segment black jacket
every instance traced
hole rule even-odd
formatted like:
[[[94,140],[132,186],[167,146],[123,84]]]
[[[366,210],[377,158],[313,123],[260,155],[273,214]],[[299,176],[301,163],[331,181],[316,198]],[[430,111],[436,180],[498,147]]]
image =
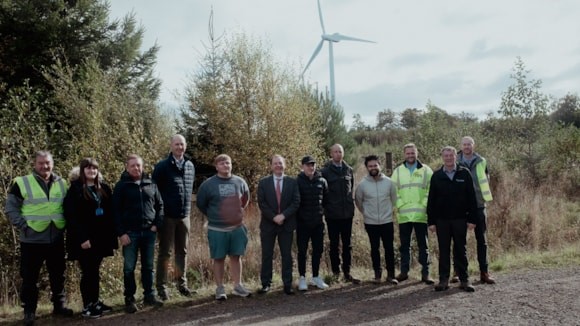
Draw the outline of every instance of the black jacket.
[[[468,169],[457,164],[455,175],[451,181],[442,167],[434,173],[431,179],[427,207],[428,221],[428,225],[435,225],[438,219],[446,220],[465,219],[470,223],[475,223],[477,209],[476,200],[472,178]]]
[[[353,169],[343,161],[341,168],[336,167],[330,160],[321,171],[322,175],[327,181],[329,190],[327,204],[325,207],[325,215],[326,219],[352,219],[354,216],[354,210],[355,208],[353,195],[354,183]]]
[[[169,157],[159,162],[155,167],[152,178],[157,185],[162,197],[164,205],[164,218],[184,218],[189,216],[191,211],[191,202],[195,179],[195,169],[194,165],[187,156],[183,159],[185,160],[183,168],[178,167],[172,154],[169,154]]]
[[[312,226],[323,224],[323,218],[324,210],[328,197],[328,186],[327,182],[319,171],[316,171],[312,179],[308,178],[304,172],[302,172],[298,175],[297,180],[301,199],[299,208],[297,212],[297,224]]]
[[[121,236],[129,231],[139,231],[150,228],[154,225],[158,228],[162,227],[163,217],[163,202],[157,187],[148,176],[143,172],[140,184],[135,183],[126,171],[121,176],[120,181],[116,184],[113,195],[113,207],[117,236]]]
[[[112,192],[109,186],[103,183],[101,185],[103,191],[105,192],[105,196],[101,196],[99,205],[93,195],[87,199],[84,195],[83,184],[78,180],[71,183],[63,202],[64,211],[64,215],[67,222],[66,235],[66,240],[67,258],[70,260],[77,260],[83,255],[88,255],[104,257],[114,255],[114,249],[118,249],[118,244],[114,224],[112,208]],[[87,249],[82,249],[80,245],[88,240],[91,242],[91,248]],[[103,214],[99,216],[95,215],[99,206],[102,210]]]

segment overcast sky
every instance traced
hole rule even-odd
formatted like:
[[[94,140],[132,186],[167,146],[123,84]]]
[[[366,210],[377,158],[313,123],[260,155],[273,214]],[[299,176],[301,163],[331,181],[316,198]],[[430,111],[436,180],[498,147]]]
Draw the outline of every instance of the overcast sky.
[[[392,1],[388,0],[320,0],[326,31],[376,41],[376,44],[343,41],[334,45],[336,97],[345,110],[346,123],[351,124],[353,114],[359,113],[367,123],[373,124],[377,113],[385,108],[401,111],[409,107],[423,109],[428,100],[451,113],[468,112],[481,117],[488,112],[497,111],[502,93],[512,81],[508,79],[517,56],[522,58],[528,69],[532,70],[531,78],[543,80],[543,92],[558,98],[568,93],[579,93],[580,86],[580,0],[490,0],[486,1],[438,0]],[[198,67],[203,48],[202,41],[207,41],[208,19],[212,5],[214,10],[214,28],[216,33],[241,31],[270,43],[277,60],[301,68],[306,64],[320,40],[321,31],[316,0],[113,0],[111,4],[111,18],[118,18],[132,11],[146,30],[143,45],[146,49],[156,43],[161,46],[156,70],[163,83],[160,103],[167,108],[176,108],[182,101],[176,93],[182,92],[189,77]],[[306,79],[323,90],[329,86],[328,48],[326,44],[306,73]]]

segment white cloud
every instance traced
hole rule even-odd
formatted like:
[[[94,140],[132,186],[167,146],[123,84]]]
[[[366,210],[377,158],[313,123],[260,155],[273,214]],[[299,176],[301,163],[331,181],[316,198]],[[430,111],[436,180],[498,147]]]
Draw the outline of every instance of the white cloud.
[[[528,69],[532,70],[531,78],[544,80],[544,92],[560,97],[569,92],[577,92],[580,84],[580,42],[578,38],[580,2],[573,0],[546,1],[542,0],[521,0],[476,2],[457,0],[427,1],[343,0],[339,1],[321,0],[326,32],[342,34],[376,41],[378,43],[341,42],[334,45],[336,90],[337,100],[344,108],[348,124],[354,113],[359,113],[368,121],[372,121],[379,110],[389,108],[401,110],[408,107],[423,108],[429,98],[436,105],[451,112],[467,111],[479,115],[488,111],[497,111],[502,91],[510,84],[509,76],[516,57],[521,56]],[[242,31],[270,42],[277,59],[304,66],[320,40],[321,30],[315,0],[272,1],[268,0],[202,0],[190,1],[114,0],[111,5],[113,17],[119,17],[133,9],[146,30],[144,47],[151,47],[156,41],[160,46],[157,70],[164,83],[161,101],[171,106],[176,102],[172,94],[184,89],[187,78],[198,66],[199,52],[203,52],[202,42],[207,39],[209,13],[212,6],[214,10],[214,27],[217,34]],[[326,44],[305,75],[310,82],[318,84],[321,91],[328,85],[328,49]]]

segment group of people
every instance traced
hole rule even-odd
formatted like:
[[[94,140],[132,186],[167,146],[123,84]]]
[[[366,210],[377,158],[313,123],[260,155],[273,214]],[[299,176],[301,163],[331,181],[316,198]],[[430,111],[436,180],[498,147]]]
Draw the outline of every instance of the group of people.
[[[125,168],[113,190],[103,180],[97,160],[85,157],[70,173],[70,188],[65,180],[53,172],[54,162],[51,153],[47,151],[35,152],[32,174],[15,178],[7,198],[5,211],[11,222],[20,232],[20,272],[22,283],[20,291],[25,325],[34,325],[39,293],[37,284],[42,265],[46,263],[51,289],[54,315],[73,316],[73,311],[65,305],[65,277],[66,259],[77,261],[81,270],[80,287],[83,304],[82,317],[97,318],[113,310],[100,299],[100,269],[103,259],[112,255],[121,243],[124,260],[123,266],[125,309],[130,314],[138,310],[135,298],[136,288],[135,271],[139,255],[141,264],[141,280],[145,305],[160,306],[169,298],[167,286],[169,259],[173,248],[175,258],[173,275],[178,281],[178,291],[185,296],[189,296],[194,292],[187,287],[186,262],[189,236],[191,205],[195,174],[194,164],[185,156],[186,142],[180,134],[171,138],[171,154],[157,164],[151,177],[143,171],[143,159],[136,154],[129,155],[125,163]],[[154,261],[155,243],[158,238],[159,243],[156,285],[159,298],[155,296],[154,281]]]
[[[492,199],[485,159],[474,152],[474,139],[464,136],[460,153],[450,146],[442,149],[443,166],[435,172],[418,160],[417,147],[413,144],[404,145],[405,161],[398,166],[390,178],[381,172],[380,159],[374,155],[366,156],[364,163],[368,173],[356,187],[353,169],[344,160],[344,148],[338,143],[330,148],[330,160],[319,170],[313,156],[307,155],[301,159],[301,173],[295,178],[285,175],[286,162],[282,155],[273,155],[270,161],[272,174],[258,181],[257,198],[261,213],[260,232],[262,258],[259,293],[268,293],[272,286],[274,248],[277,241],[281,258],[283,290],[288,295],[294,294],[292,246],[295,231],[298,251],[298,291],[306,291],[310,285],[322,289],[329,288],[320,274],[325,229],[328,233],[331,268],[334,278],[357,284],[361,282],[351,274],[351,240],[355,206],[361,211],[370,244],[375,283],[382,282],[380,243],[384,249],[388,284],[397,284],[408,279],[411,259],[411,236],[414,229],[417,241],[422,283],[435,284],[430,277],[429,266],[428,229],[436,233],[439,245],[439,282],[434,289],[438,291],[449,289],[449,282],[460,281],[460,289],[474,291],[467,274],[466,237],[468,229],[475,229],[481,282],[495,284],[488,271],[485,203]],[[141,259],[141,280],[145,305],[160,306],[169,299],[168,268],[172,250],[174,254],[173,268],[179,294],[189,297],[194,291],[188,289],[186,267],[195,167],[185,154],[186,144],[184,136],[176,135],[171,138],[171,154],[157,164],[151,177],[144,172],[142,158],[133,154],[126,159],[125,168],[113,190],[102,179],[98,162],[93,158],[85,158],[70,176],[71,186],[53,172],[53,157],[48,151],[35,152],[33,173],[15,179],[7,197],[6,212],[12,224],[20,230],[21,269],[22,285],[20,293],[26,325],[34,324],[38,295],[37,281],[44,261],[48,270],[55,315],[71,316],[74,312],[66,307],[64,288],[65,259],[77,260],[81,270],[80,288],[83,302],[82,316],[96,318],[113,309],[101,300],[99,295],[100,267],[104,258],[112,255],[120,242],[124,258],[123,266],[125,309],[128,313],[137,312],[135,270],[139,254]],[[216,174],[202,183],[197,192],[196,206],[207,218],[207,236],[216,285],[215,300],[227,300],[224,282],[225,261],[228,256],[234,295],[246,297],[253,293],[242,284],[242,259],[248,243],[247,229],[244,223],[244,211],[250,199],[249,187],[241,177],[232,174],[232,160],[227,154],[220,154],[214,160]],[[401,263],[399,275],[395,275],[394,232],[395,215],[399,226]],[[311,278],[307,282],[306,269],[309,243],[311,247]],[[154,252],[157,238],[159,246],[154,290]],[[451,277],[450,249],[452,240],[454,273]]]

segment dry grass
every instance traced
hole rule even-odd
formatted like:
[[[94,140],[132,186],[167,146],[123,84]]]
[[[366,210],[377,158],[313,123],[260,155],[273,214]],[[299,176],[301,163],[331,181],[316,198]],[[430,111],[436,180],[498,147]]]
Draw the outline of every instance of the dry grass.
[[[567,199],[557,188],[558,183],[532,188],[514,178],[499,178],[494,187],[494,201],[488,206],[488,236],[490,268],[493,272],[537,265],[563,265],[580,262],[580,203]],[[208,296],[213,294],[214,284],[205,226],[205,220],[197,210],[192,216],[188,274],[190,286],[198,290],[199,295]],[[261,249],[259,235],[260,212],[254,203],[246,210],[246,222],[249,232],[249,242],[246,255],[243,259],[243,280],[250,288],[257,289],[260,284]],[[370,258],[368,241],[361,214],[357,211],[354,219],[352,243],[353,249],[353,275],[369,281],[373,276]],[[102,296],[109,303],[121,305],[123,301],[122,294],[122,255],[118,251],[116,256],[106,259],[102,269]],[[17,291],[18,286],[17,271],[4,269],[0,274],[1,289],[0,294],[4,303],[0,312],[3,316],[19,310]],[[78,288],[80,272],[74,264],[70,262],[67,274],[67,286],[69,301],[75,310],[80,311],[80,294]],[[475,239],[472,231],[468,236],[468,256],[470,260],[470,272],[474,275],[478,273]],[[430,234],[431,262],[431,275],[436,278],[438,251],[435,235]],[[325,241],[325,250],[321,265],[321,275],[327,276],[331,273],[328,255],[328,237]],[[281,268],[278,249],[276,247],[274,267],[274,286],[281,286],[280,273]],[[47,282],[41,282],[41,310],[49,306]],[[411,277],[420,278],[420,269],[415,250],[412,255]],[[395,226],[395,243],[397,262],[399,257],[398,248],[398,230]],[[184,300],[173,287],[171,293],[174,301]],[[364,167],[357,167],[357,180],[366,173]],[[138,265],[136,278],[140,278]],[[294,257],[296,257],[296,249],[294,245]],[[412,246],[416,247],[414,238]],[[311,270],[308,263],[307,271]]]

